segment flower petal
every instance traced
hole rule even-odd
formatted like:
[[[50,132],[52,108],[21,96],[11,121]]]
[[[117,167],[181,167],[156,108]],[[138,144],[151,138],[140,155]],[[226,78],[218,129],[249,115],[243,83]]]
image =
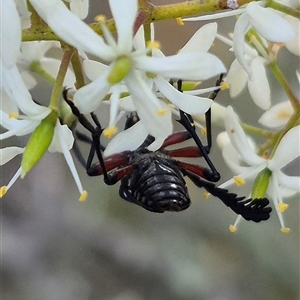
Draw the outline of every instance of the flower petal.
[[[172,78],[180,78],[184,80],[204,80],[225,72],[226,72],[226,69],[221,61],[215,56],[209,53],[202,53],[198,53],[180,54],[167,57],[138,57],[134,58],[136,63],[137,68],[145,71],[157,74],[163,77]]]
[[[211,99],[199,97],[182,93],[175,88],[167,81],[163,77],[154,78],[154,82],[161,93],[170,101],[183,111],[193,115],[196,114],[200,114],[205,113],[209,109],[213,102]]]
[[[148,129],[144,126],[142,122],[138,122],[129,128],[119,133],[114,137],[111,140],[108,144],[104,152],[104,156],[106,157],[116,153],[122,152],[127,150],[132,151],[136,149],[143,143],[146,138],[148,134]]]
[[[83,114],[89,113],[96,110],[100,105],[104,98],[110,88],[110,84],[106,80],[109,69],[103,75],[87,85],[81,88],[75,93],[74,98],[74,102],[77,107],[78,107],[79,111]]]
[[[136,110],[136,108],[135,107],[131,96],[126,96],[128,97],[121,98],[119,102],[119,108],[122,110],[131,112]]]
[[[252,165],[257,165],[262,164],[267,162],[262,158],[256,155],[254,151],[251,148],[247,140],[247,138],[244,132],[239,123],[238,117],[237,116],[234,112],[231,106],[228,106],[226,111],[225,124],[226,130],[231,142],[242,158],[247,164]]]
[[[284,102],[274,105],[267,111],[262,115],[258,121],[260,123],[265,126],[269,128],[274,128],[279,127],[285,125],[293,113],[294,111],[290,101],[284,101]]]
[[[9,161],[11,160],[16,156],[23,153],[24,152],[24,148],[18,147],[8,147],[0,149],[0,165],[4,165],[5,164]]]
[[[213,22],[215,23],[211,23],[203,25],[191,38],[180,51],[180,53],[188,53],[203,52],[207,52],[210,48],[216,36],[217,32],[217,23]]]
[[[237,151],[235,149],[232,144],[229,143],[223,148],[222,155],[226,164],[231,170],[234,174],[240,174],[245,172],[250,169],[249,168],[241,165],[239,159],[239,155]]]
[[[70,10],[82,20],[86,18],[88,14],[89,6],[89,0],[74,0],[70,1]]]
[[[236,59],[235,59],[231,65],[227,74],[225,81],[229,84],[230,88],[230,96],[233,98],[240,94],[240,93],[244,88],[246,85],[248,81],[248,75],[247,73],[242,67]]]
[[[57,152],[63,153],[63,152],[65,148],[69,150],[73,147],[74,139],[72,131],[69,129],[67,125],[61,125],[59,121],[57,121],[52,141],[48,149],[48,151],[52,153]],[[64,144],[64,146],[61,145],[62,141]]]
[[[0,61],[0,68],[2,72],[2,80],[1,85],[11,100],[15,102],[18,106],[21,111],[30,116],[36,115],[36,116],[40,115],[40,118],[43,118],[49,114],[51,110],[48,108],[39,105],[33,102],[32,98],[25,85],[16,66],[11,67],[13,68],[8,69],[2,65]]]
[[[22,136],[30,133],[40,124],[40,120],[32,120],[34,119],[26,120],[19,120],[11,118],[5,113],[2,111],[0,111],[1,114],[0,123],[4,128],[8,129],[8,131],[0,134],[0,140],[3,140],[10,137],[15,135],[18,136]]]
[[[296,37],[292,40],[288,42],[285,43],[286,48],[292,53],[298,56],[300,56],[300,23],[299,19],[293,17],[288,15],[286,15],[285,18],[289,23],[292,27],[295,33],[296,33]]]
[[[237,60],[244,69],[247,72],[250,77],[251,75],[251,71],[249,66],[245,58],[244,49],[245,45],[244,38],[245,34],[247,31],[250,24],[249,21],[249,16],[246,14],[242,14],[238,19],[235,25],[234,31],[233,34],[233,46],[235,55]]]
[[[132,50],[133,28],[136,17],[138,11],[137,0],[125,0],[127,1],[119,0],[109,0],[110,7],[114,18],[118,34],[118,51],[122,54],[130,52]]]
[[[87,77],[92,81],[96,80],[99,77],[106,71],[107,71],[109,67],[106,65],[96,61],[87,59],[83,61],[83,69]]]
[[[105,44],[103,38],[99,36],[87,25],[79,19],[76,15],[71,12],[61,0],[29,0],[37,12],[46,23],[50,26],[54,33],[67,43],[75,47],[80,50],[87,52],[108,61],[113,58],[110,49],[110,47]]]
[[[289,130],[281,140],[277,148],[273,157],[269,162],[268,167],[271,171],[278,170],[285,166],[289,163],[291,162],[300,155],[299,149],[300,141],[300,125],[297,126]]]
[[[248,88],[252,99],[257,106],[264,110],[268,110],[270,108],[271,104],[270,88],[268,80],[266,74],[264,65],[264,59],[261,57],[257,57],[252,60],[251,65],[252,75],[248,82]]]
[[[290,176],[286,175],[280,171],[277,174],[278,181],[280,185],[296,192],[300,192],[300,177],[298,176]]]
[[[0,27],[1,37],[0,58],[4,66],[7,68],[11,68],[15,64],[20,51],[19,51],[21,44],[21,23],[19,15],[17,11],[15,2],[12,0],[1,1],[1,18]]]
[[[131,95],[141,121],[147,129],[149,133],[157,139],[160,138],[162,142],[168,136],[172,133],[172,128],[171,113],[168,107],[162,102],[157,99],[149,88],[145,82],[140,76],[138,72],[132,72],[126,77],[125,81]],[[163,114],[159,114],[158,111],[163,111]]]
[[[252,2],[247,5],[246,9],[246,13],[250,16],[250,22],[257,32],[263,37],[269,41],[276,42],[287,42],[293,40],[296,36],[294,31],[290,24],[280,16],[271,9],[262,7],[258,3]]]

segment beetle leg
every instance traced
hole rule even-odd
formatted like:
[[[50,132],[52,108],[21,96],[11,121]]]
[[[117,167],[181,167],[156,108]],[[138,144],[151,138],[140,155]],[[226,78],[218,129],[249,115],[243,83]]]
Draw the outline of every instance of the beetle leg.
[[[246,197],[239,197],[233,193],[229,193],[227,189],[217,188],[213,183],[202,180],[199,176],[190,171],[185,169],[181,169],[184,175],[188,176],[192,180],[195,185],[199,187],[203,187],[211,194],[219,198],[224,204],[230,208],[236,213],[242,216],[244,219],[253,221],[258,222],[269,219],[272,208],[268,207],[269,201],[267,198],[255,199],[246,199]]]
[[[100,137],[102,133],[103,130],[98,119],[94,113],[91,113],[91,116],[96,125],[96,127],[94,127],[84,115],[80,113],[79,109],[78,109],[72,101],[67,98],[67,94],[68,90],[64,88],[63,94],[64,100],[67,102],[71,109],[73,114],[77,117],[78,120],[82,125],[84,127],[92,134],[92,143],[87,161],[86,166],[87,171],[91,166],[94,156],[95,152],[103,171],[104,180],[107,180],[108,177],[103,158],[101,152]]]
[[[123,178],[128,175],[135,169],[135,165],[129,165],[122,168],[117,169],[109,173],[107,179],[104,180],[107,185],[113,185]]]
[[[108,172],[122,165],[128,165],[131,153],[133,153],[130,151],[123,151],[125,152],[118,153],[111,155],[104,159],[105,168],[107,172]],[[87,174],[90,176],[96,176],[101,175],[103,174],[103,170],[102,165],[98,163],[88,168],[87,169]]]
[[[193,137],[191,135],[188,131],[181,131],[183,132],[178,132],[174,133],[166,138],[159,150],[161,150],[168,146],[183,142]]]
[[[180,161],[175,160],[175,162],[181,169],[183,173],[188,171],[207,180],[214,182],[218,181],[219,179],[214,177],[216,176],[215,175],[211,169],[198,165],[188,163]]]
[[[160,151],[167,155],[173,157],[202,157],[202,154],[197,146],[189,146],[187,147],[183,147],[178,149],[166,150],[164,149]]]

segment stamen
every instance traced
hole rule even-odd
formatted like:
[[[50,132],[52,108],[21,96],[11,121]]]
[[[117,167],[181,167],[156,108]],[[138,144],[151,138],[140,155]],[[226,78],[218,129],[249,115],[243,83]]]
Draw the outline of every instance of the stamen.
[[[220,83],[220,89],[223,90],[227,90],[231,87],[230,86],[227,82],[223,81]]]
[[[240,222],[242,219],[241,215],[238,215],[236,219],[234,224],[229,226],[229,230],[231,233],[235,233],[237,230],[237,226]]]
[[[110,139],[113,135],[115,135],[118,130],[116,126],[109,126],[111,127],[106,127],[108,128],[104,129],[103,134],[106,138]]]
[[[239,186],[244,185],[245,184],[245,180],[243,178],[236,176],[233,177],[233,178],[235,182],[236,185]]]
[[[87,199],[88,193],[86,190],[83,190],[79,198],[79,202],[83,202]]]
[[[207,136],[207,129],[203,127],[201,129],[201,134],[205,136]]]
[[[156,41],[148,41],[147,44],[147,48],[154,49],[160,49],[161,47],[160,42]]]
[[[105,15],[101,14],[99,15],[97,15],[94,19],[95,22],[103,23],[107,22],[105,21],[107,20]]]
[[[184,26],[184,22],[182,18],[181,17],[177,17],[179,18],[176,18],[176,21],[179,26]]]
[[[229,230],[231,233],[235,233],[237,231],[237,227],[233,225],[231,225],[229,226]]]
[[[0,189],[0,198],[2,198],[7,192],[7,186],[2,186]]]
[[[289,233],[290,232],[290,228],[284,227],[282,227],[281,230],[282,233]]]
[[[283,212],[287,209],[289,205],[285,203],[279,203],[277,206],[278,211],[282,213]]]
[[[207,200],[209,198],[210,194],[210,192],[209,194],[206,190],[205,193],[204,191],[202,195],[205,200]]]
[[[18,112],[10,112],[12,113],[8,113],[10,114],[8,115],[10,119],[17,119],[19,116]]]
[[[165,116],[163,115],[167,114],[168,110],[166,109],[161,108],[161,109],[156,110],[155,113],[159,116]]]

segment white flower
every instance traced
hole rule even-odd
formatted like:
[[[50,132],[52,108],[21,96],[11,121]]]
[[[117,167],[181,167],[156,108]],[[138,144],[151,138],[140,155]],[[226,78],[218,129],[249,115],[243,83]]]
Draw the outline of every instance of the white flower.
[[[266,159],[257,155],[253,150],[249,144],[246,136],[239,123],[238,118],[231,107],[229,106],[226,113],[225,124],[228,135],[231,143],[224,147],[222,154],[226,163],[237,175],[235,179],[231,179],[219,186],[223,188],[233,184],[237,180],[242,182],[248,180],[254,180],[261,171],[268,169],[271,173],[268,184],[267,193],[274,204],[283,232],[287,232],[289,229],[285,227],[283,219],[282,212],[287,208],[287,204],[283,203],[283,198],[291,195],[296,192],[300,192],[300,176],[287,176],[280,170],[299,156],[300,134],[300,127],[299,125],[291,129],[281,140],[273,155],[270,159]],[[239,217],[231,230],[234,231],[238,222],[241,218]]]
[[[245,58],[249,66],[251,73],[251,77],[240,64],[237,59],[234,60],[230,67],[225,79],[224,80],[229,84],[230,90],[230,96],[233,98],[237,96],[244,88],[247,85],[251,97],[255,104],[264,110],[270,109],[271,103],[271,94],[270,87],[267,76],[265,67],[268,63],[268,57],[267,53],[264,57],[259,56],[256,50],[255,50],[245,43],[244,47],[245,53]],[[220,35],[216,37],[225,43],[230,46],[233,46],[233,42],[231,40]]]
[[[71,130],[65,125],[61,125],[58,119],[57,120],[52,141],[48,149],[49,152],[59,152],[63,153],[67,163],[70,169],[76,184],[81,195],[79,200],[83,201],[86,197],[86,191],[84,191],[74,164],[73,160],[69,151],[73,147],[74,138]],[[14,135],[19,136],[26,135],[34,131],[39,124],[41,120],[28,116],[21,116],[25,119],[19,120],[11,118],[5,113],[1,110],[1,126],[9,130],[7,132],[0,134],[0,140],[3,140]],[[10,146],[12,147],[8,147],[0,149],[0,165],[4,165],[12,159],[17,155],[23,153],[25,148]],[[0,188],[0,197],[3,197],[8,190],[22,174],[22,167],[20,167],[12,178],[7,185]]]
[[[176,55],[165,57],[159,50],[154,51],[151,57],[147,55],[149,51],[138,38],[133,39],[133,28],[137,10],[137,1],[131,0],[126,9],[117,1],[110,1],[111,10],[116,23],[118,38],[116,43],[104,24],[101,25],[113,58],[108,66],[93,61],[85,60],[84,65],[85,74],[94,81],[78,90],[74,97],[74,103],[82,113],[87,113],[95,110],[101,103],[107,93],[112,91],[111,102],[114,108],[118,108],[117,102],[120,97],[120,91],[126,86],[133,103],[130,107],[134,107],[137,111],[142,123],[149,133],[156,138],[154,149],[158,148],[163,141],[172,131],[171,114],[166,105],[158,100],[154,93],[157,89],[161,94],[181,109],[189,113],[196,114],[205,112],[211,106],[211,100],[181,93],[171,86],[166,78],[178,78],[190,80],[202,80],[226,71],[220,60],[206,52],[211,44],[216,32],[216,23],[208,26],[200,32]],[[128,71],[117,80],[109,80],[122,59],[129,63]],[[110,116],[116,118],[118,113],[114,112]],[[135,45],[140,48],[133,49]],[[211,34],[203,34],[204,31]],[[141,37],[140,31],[137,36]],[[121,65],[123,72],[125,68]],[[147,74],[151,74],[148,79]],[[110,124],[114,123],[111,119]]]
[[[248,90],[253,101],[257,106],[264,110],[270,109],[271,103],[271,92],[270,87],[266,73],[265,65],[267,62],[263,57],[259,57],[256,52],[256,57],[252,58],[250,65],[250,68],[252,76],[250,77],[236,60],[233,62],[226,77],[226,80],[230,86],[230,93],[231,97],[235,97],[240,93],[247,82]]]
[[[98,35],[86,24],[82,21],[72,12],[71,12],[61,0],[30,0],[30,2],[39,15],[51,28],[55,34],[68,44],[78,49],[95,55],[105,60],[109,60],[111,57],[110,52],[110,48],[104,43],[103,38]]]
[[[252,71],[249,64],[246,60],[244,54],[244,37],[250,26],[251,26],[265,39],[270,42],[285,43],[290,41],[294,39],[296,35],[293,29],[289,23],[283,18],[271,9],[262,7],[264,2],[250,2],[247,6],[244,13],[239,17],[235,25],[233,36],[233,46],[235,54],[237,59],[241,65],[251,78],[252,74]]]
[[[60,43],[56,41],[34,41],[32,42],[23,42],[21,45],[21,52],[18,58],[17,62],[18,68],[25,83],[30,82],[34,82],[36,85],[36,81],[32,74],[34,70],[35,72],[33,65],[40,64],[41,68],[51,75],[54,81],[57,75],[61,61],[57,59],[45,56],[48,50],[55,48],[59,48]],[[69,67],[66,74],[63,85],[70,87],[73,87],[76,80],[73,72]]]

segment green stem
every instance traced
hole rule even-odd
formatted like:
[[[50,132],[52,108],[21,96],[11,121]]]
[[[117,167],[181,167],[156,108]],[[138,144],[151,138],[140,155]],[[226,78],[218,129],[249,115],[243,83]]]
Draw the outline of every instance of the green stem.
[[[63,86],[63,82],[74,51],[74,48],[69,47],[67,46],[63,46],[64,52],[60,66],[52,92],[49,107],[53,110],[57,110],[58,108],[59,100],[62,92]]]
[[[279,68],[275,60],[273,62],[269,64],[269,66],[275,77],[284,90],[288,97],[292,105],[295,110],[299,109],[300,102],[299,101],[296,96],[291,89],[291,88],[288,82]]]
[[[186,1],[169,5],[155,6],[144,0],[140,0],[142,7],[142,11],[146,13],[147,17],[143,24],[148,24],[152,22],[174,19],[180,17],[187,17],[206,13],[210,13],[228,9],[227,0],[198,0]],[[35,22],[31,27],[31,28],[23,30],[22,35],[22,41],[51,40],[59,40],[59,36],[58,38],[45,23]],[[98,22],[95,22],[89,25],[97,34],[101,35],[103,34]],[[116,31],[115,23],[113,19],[111,19],[106,21],[106,25],[112,33]],[[245,4],[257,0],[236,0],[237,8]]]
[[[275,1],[271,0],[270,0],[266,2],[266,7],[269,7],[284,13],[292,16],[296,18],[300,19],[300,11],[296,9],[289,7]]]
[[[77,50],[75,50],[71,60],[72,66],[75,74],[76,80],[76,81],[75,85],[77,89],[84,86],[85,84],[83,72],[82,65],[80,60],[79,55]]]
[[[55,84],[56,79],[49,73],[44,69],[39,61],[33,61],[30,65],[30,70],[38,74],[44,78],[53,85]]]
[[[250,134],[266,138],[270,139],[270,138],[274,137],[275,133],[272,132],[267,130],[263,130],[260,128],[240,122],[240,124],[244,130],[245,131]]]
[[[265,143],[265,144],[260,146],[258,150],[258,155],[262,155],[266,150],[273,148],[272,155],[271,153],[270,158],[273,156],[278,145],[285,134],[292,128],[300,124],[300,109],[297,109],[293,114],[283,129],[278,132],[274,134],[273,138],[272,138]]]

